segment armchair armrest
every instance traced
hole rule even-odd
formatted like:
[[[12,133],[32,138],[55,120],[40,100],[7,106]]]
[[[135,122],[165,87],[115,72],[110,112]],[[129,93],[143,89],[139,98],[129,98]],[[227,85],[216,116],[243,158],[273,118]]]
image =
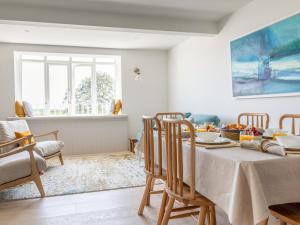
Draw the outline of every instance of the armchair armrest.
[[[38,138],[52,135],[54,136],[55,140],[58,140],[58,132],[60,131],[56,130],[48,133],[38,135],[34,135],[34,138]]]
[[[33,149],[33,148],[35,144],[36,143],[32,143],[25,146],[21,147],[18,147],[6,153],[4,153],[0,154],[0,158],[4,158],[12,155],[17,154],[24,151],[28,151],[31,156]]]
[[[33,136],[34,135],[28,135],[28,136],[20,138],[7,142],[3,144],[0,144],[0,148],[3,148],[8,146],[13,145],[19,144],[25,141],[26,140],[30,141],[29,142],[30,144]]]

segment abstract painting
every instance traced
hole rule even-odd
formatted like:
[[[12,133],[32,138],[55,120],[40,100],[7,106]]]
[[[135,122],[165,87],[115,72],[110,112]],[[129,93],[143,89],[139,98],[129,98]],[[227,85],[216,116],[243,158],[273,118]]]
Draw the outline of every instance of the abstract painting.
[[[256,97],[300,94],[300,13],[257,31],[233,41],[230,42],[231,52],[232,81],[233,97]]]

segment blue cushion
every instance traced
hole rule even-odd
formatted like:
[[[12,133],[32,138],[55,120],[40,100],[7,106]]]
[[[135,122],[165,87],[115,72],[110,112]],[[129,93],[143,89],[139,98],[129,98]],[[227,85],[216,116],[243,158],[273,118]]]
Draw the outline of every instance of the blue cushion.
[[[192,117],[191,122],[197,124],[197,125],[206,123],[210,123],[213,122],[215,126],[218,126],[220,122],[220,118],[219,120],[218,116],[214,115],[200,114],[194,114],[190,117]]]
[[[185,114],[185,118],[188,118],[192,116],[192,113],[190,112],[186,112]]]

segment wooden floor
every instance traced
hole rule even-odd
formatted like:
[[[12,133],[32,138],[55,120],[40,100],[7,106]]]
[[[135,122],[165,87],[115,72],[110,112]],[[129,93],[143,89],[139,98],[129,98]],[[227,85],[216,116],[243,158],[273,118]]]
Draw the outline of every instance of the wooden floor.
[[[156,224],[156,219],[160,201],[160,195],[153,196],[151,207],[147,207],[143,217],[137,215],[137,211],[140,199],[142,195],[143,187],[137,188],[131,188],[107,191],[72,195],[26,200],[7,202],[0,202],[0,224],[3,225],[87,225],[152,225]],[[184,218],[186,219],[174,220],[169,223],[171,225],[197,225],[195,218]],[[229,225],[226,215],[217,208],[217,221],[218,225]],[[275,225],[274,220],[268,224]]]

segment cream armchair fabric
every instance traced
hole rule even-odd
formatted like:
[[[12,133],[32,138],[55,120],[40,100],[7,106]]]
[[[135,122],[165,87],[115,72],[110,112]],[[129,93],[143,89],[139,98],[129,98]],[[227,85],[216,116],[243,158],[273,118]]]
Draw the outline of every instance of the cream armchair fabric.
[[[58,140],[58,131],[54,131],[45,134],[39,135],[34,135],[34,136],[36,143],[33,150],[38,154],[45,159],[49,159],[55,157],[59,157],[60,161],[62,165],[64,164],[62,156],[62,148],[64,147],[64,143],[63,142]],[[17,120],[13,121],[0,121],[0,145],[2,142],[2,144],[15,139],[15,132],[21,132],[28,131],[30,130],[26,121],[27,120]],[[38,141],[38,139],[46,136],[53,136],[54,140],[44,141]],[[12,148],[17,146],[11,146],[4,148],[0,149],[0,153],[4,153],[8,151]]]

